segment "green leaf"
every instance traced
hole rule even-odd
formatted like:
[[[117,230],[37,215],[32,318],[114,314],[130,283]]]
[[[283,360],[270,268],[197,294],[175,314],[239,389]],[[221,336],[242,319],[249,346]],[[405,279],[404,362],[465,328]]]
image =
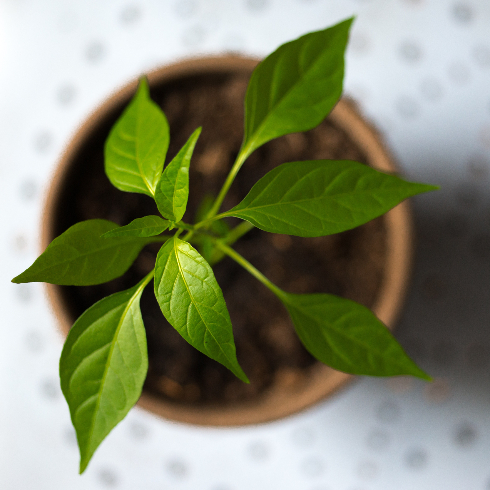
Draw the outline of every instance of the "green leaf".
[[[169,143],[169,127],[166,117],[159,107],[150,100],[147,79],[142,78],[135,96],[111,130],[105,145],[105,171],[112,184],[117,188],[123,191],[141,193],[154,197],[156,186],[160,178]]]
[[[102,238],[101,235],[119,226],[110,221],[97,219],[78,222],[52,241],[45,250],[28,269],[11,281],[15,283],[36,282],[44,282],[61,285],[72,285],[79,286],[101,284],[120,276],[128,269],[144,246],[152,240],[148,238],[125,237]]]
[[[367,308],[355,302],[328,294],[292,294],[283,292],[280,297],[288,310],[300,339],[308,351],[319,360],[335,369],[352,374],[378,376],[411,375],[428,380],[432,379],[410,359],[383,323]]]
[[[191,158],[202,127],[195,130],[186,143],[165,169],[163,173],[156,189],[155,198],[157,206],[162,216],[172,221],[177,222],[181,220],[184,215],[187,205],[189,190],[189,167]]]
[[[438,188],[430,185],[408,182],[395,176],[382,173],[358,162],[348,161],[313,160],[315,161],[292,162],[283,164],[269,172],[255,184],[243,201],[229,211],[218,216],[235,216],[246,220],[264,231],[307,237],[324,236],[354,228],[383,214],[408,197]]]
[[[101,300],[84,312],[74,324],[67,337],[60,359],[60,374],[61,388],[69,406],[72,422],[76,431],[80,453],[80,474],[85,470],[94,452],[111,430],[122,420],[137,401],[141,394],[148,367],[146,336],[140,309],[140,299],[144,288],[151,278],[150,274],[136,286],[128,290],[114,294]]]
[[[220,363],[232,371],[242,381],[248,382],[248,378],[238,364],[231,322],[222,292],[209,265],[197,251],[188,243],[175,237],[166,242],[160,250],[157,256],[155,268],[155,294],[165,318],[180,334],[184,339],[201,352]]]
[[[248,87],[245,102],[245,133],[242,149],[246,157],[267,141],[289,133],[306,131],[318,125],[330,112],[340,97],[342,91],[344,71],[344,52],[347,45],[349,30],[354,19],[350,18],[334,26],[324,30],[310,33],[281,46],[258,65],[252,74]]]
[[[144,217],[135,219],[130,223],[128,225],[117,228],[103,234],[102,237],[106,238],[111,237],[125,237],[129,236],[142,237],[149,237],[158,235],[169,228],[170,222],[161,218],[161,217],[154,215],[149,215]]]

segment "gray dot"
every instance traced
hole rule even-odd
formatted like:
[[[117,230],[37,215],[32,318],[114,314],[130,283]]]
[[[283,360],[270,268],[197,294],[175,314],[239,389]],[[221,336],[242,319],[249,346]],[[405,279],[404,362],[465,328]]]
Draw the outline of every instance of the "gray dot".
[[[28,243],[28,241],[25,235],[21,234],[14,236],[14,249],[18,252],[23,252],[27,249]]]
[[[483,45],[478,45],[473,48],[473,56],[477,64],[482,68],[490,68],[490,47]]]
[[[60,104],[65,106],[71,103],[74,99],[76,94],[76,90],[74,86],[70,84],[66,84],[62,86],[58,89],[57,96],[57,100],[58,100]]]
[[[448,76],[451,81],[460,86],[465,84],[469,81],[470,77],[470,72],[468,67],[464,63],[460,62],[454,62],[449,65],[447,70]]]
[[[419,112],[419,108],[417,102],[413,98],[406,96],[401,96],[396,100],[395,106],[399,114],[405,118],[409,119],[413,118],[417,116]]]
[[[15,286],[16,293],[19,300],[26,303],[31,301],[33,297],[33,293],[32,286],[31,284],[19,284]]]
[[[94,41],[88,45],[85,54],[86,57],[89,62],[96,62],[103,58],[104,54],[104,47],[101,42],[97,41]]]
[[[370,49],[370,41],[368,36],[366,33],[358,32],[354,32],[351,36],[349,43],[349,48],[354,54],[359,55],[364,55],[368,53]]]
[[[312,445],[315,439],[314,431],[308,428],[301,428],[293,431],[292,437],[294,444],[300,446],[304,447],[308,447]]]
[[[183,44],[189,47],[194,47],[199,45],[203,43],[206,34],[205,29],[201,26],[197,25],[186,30],[183,36]]]
[[[148,428],[144,425],[136,422],[131,424],[129,428],[131,437],[136,440],[141,440],[147,438],[149,433]]]
[[[250,458],[255,461],[262,461],[266,459],[269,455],[269,450],[266,444],[262,442],[254,442],[249,446],[247,451]]]
[[[435,101],[441,98],[442,94],[442,88],[440,84],[437,80],[428,78],[422,81],[420,86],[420,90],[422,94],[427,100],[431,101]]]
[[[34,144],[35,149],[39,152],[42,153],[46,152],[50,147],[52,143],[52,137],[50,133],[46,131],[42,131],[35,137]]]
[[[21,183],[20,188],[20,194],[22,198],[26,200],[30,200],[34,198],[36,196],[37,192],[37,183],[32,179],[26,179]]]
[[[180,17],[187,18],[192,16],[196,13],[197,9],[197,0],[181,0],[176,3],[175,7],[175,11]]]
[[[179,479],[183,479],[187,477],[189,472],[188,468],[185,462],[181,460],[176,459],[168,462],[165,466],[168,473],[175,478]]]
[[[44,348],[45,341],[42,335],[37,330],[33,330],[28,332],[25,338],[26,347],[29,351],[33,353],[37,353],[41,352]]]
[[[433,347],[432,352],[432,357],[436,364],[442,366],[447,367],[453,364],[456,358],[456,348],[454,344],[448,340],[441,340]]]
[[[133,24],[139,20],[141,16],[141,12],[138,6],[134,5],[128,5],[121,11],[120,20],[125,24],[130,25],[128,24]]]
[[[313,457],[304,461],[301,465],[301,469],[302,473],[309,477],[318,477],[324,473],[325,466],[323,461],[318,458]]]
[[[463,447],[467,447],[473,445],[477,438],[477,432],[475,428],[471,425],[467,423],[464,423],[456,429],[454,436],[455,443],[459,446]]]
[[[406,454],[405,459],[406,464],[410,469],[417,470],[421,470],[427,465],[427,461],[428,457],[426,451],[422,449],[412,449]]]
[[[400,411],[398,405],[392,401],[388,401],[383,403],[378,407],[377,412],[377,416],[380,421],[390,423],[395,421],[399,419],[400,415]]]
[[[249,10],[254,11],[260,11],[265,10],[268,6],[268,0],[246,0],[246,5]]]
[[[458,3],[453,6],[452,12],[454,17],[458,22],[466,24],[472,21],[473,17],[473,12],[470,6],[464,3]]]
[[[41,392],[44,397],[49,399],[54,400],[58,398],[60,394],[60,388],[58,382],[51,379],[45,379],[41,384]]]
[[[486,369],[490,363],[490,345],[484,341],[476,342],[468,346],[465,356],[466,362],[470,368],[476,371]]]
[[[372,461],[364,461],[359,464],[357,471],[358,476],[364,480],[374,480],[377,476],[379,472],[379,468],[378,468],[377,464]]]
[[[101,484],[108,487],[116,487],[118,483],[118,479],[116,473],[110,469],[106,468],[105,468],[98,471],[97,476]]]
[[[418,62],[422,57],[422,51],[420,47],[416,44],[412,42],[407,41],[402,44],[399,49],[399,54],[403,60],[411,63]]]
[[[379,430],[374,430],[368,435],[367,439],[367,443],[368,447],[376,451],[381,451],[387,448],[389,444],[389,437],[387,433],[383,431]]]

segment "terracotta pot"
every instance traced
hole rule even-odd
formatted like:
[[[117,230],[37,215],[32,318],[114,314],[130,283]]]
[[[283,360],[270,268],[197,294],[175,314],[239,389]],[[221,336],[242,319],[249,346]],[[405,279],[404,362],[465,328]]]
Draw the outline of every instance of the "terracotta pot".
[[[237,407],[213,408],[199,408],[163,401],[143,392],[138,404],[156,414],[172,420],[194,424],[223,426],[253,424],[269,421],[291,415],[315,404],[343,386],[352,376],[319,364],[304,384],[289,389],[273,387],[256,402]],[[409,204],[405,201],[384,216],[387,239],[387,253],[384,280],[373,309],[376,315],[391,328],[401,308],[406,291],[412,256],[412,228]],[[57,207],[63,183],[72,160],[93,130],[106,117],[107,113],[112,113],[125,104],[134,93],[137,86],[137,79],[113,95],[87,119],[72,138],[62,156],[51,183],[44,208],[42,230],[42,250],[55,238],[54,211]],[[361,117],[352,102],[342,99],[329,116],[359,147],[365,154],[371,167],[393,174],[396,169],[376,130]],[[257,61],[233,56],[188,60],[159,69],[148,74],[149,86],[173,80],[196,72],[207,73],[251,72]],[[71,327],[71,320],[59,292],[59,286],[47,285],[48,295],[65,336]]]

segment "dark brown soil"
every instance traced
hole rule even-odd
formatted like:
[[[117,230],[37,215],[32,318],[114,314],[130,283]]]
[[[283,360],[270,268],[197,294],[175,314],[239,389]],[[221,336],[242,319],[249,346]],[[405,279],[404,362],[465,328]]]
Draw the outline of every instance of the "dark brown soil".
[[[151,285],[146,289],[141,304],[148,339],[149,367],[145,390],[160,397],[184,402],[204,404],[231,403],[250,399],[264,392],[273,382],[288,383],[308,374],[315,361],[299,342],[286,311],[277,298],[232,260],[226,258],[213,269],[223,291],[233,324],[239,362],[251,380],[249,385],[242,383],[226,369],[188,345],[165,320],[154,297]],[[289,292],[302,293],[322,292],[338,294],[372,307],[383,276],[385,244],[384,223],[382,217],[357,229],[333,236],[305,239],[253,230],[236,243],[236,249],[278,286]],[[243,133],[243,101],[248,75],[203,75],[152,89],[152,97],[165,111],[171,127],[171,143],[167,160],[173,157],[197,126],[204,127],[191,164],[190,186],[191,192],[185,221],[192,222],[199,202],[206,194],[216,195],[239,149]],[[103,142],[120,110],[105,121],[80,154],[67,180],[67,185],[58,207],[58,234],[78,221],[95,218],[105,218],[123,225],[138,217],[158,213],[152,200],[146,196],[121,192],[112,187],[103,171]],[[365,157],[341,130],[333,126],[328,119],[317,128],[305,134],[292,134],[269,143],[254,153],[242,168],[223,205],[227,209],[239,202],[257,180],[274,167],[284,162],[309,159],[349,159],[365,161]],[[86,287],[63,287],[63,293],[74,319],[97,300],[111,293],[131,287],[153,267],[158,246],[147,246],[125,276],[103,285]]]

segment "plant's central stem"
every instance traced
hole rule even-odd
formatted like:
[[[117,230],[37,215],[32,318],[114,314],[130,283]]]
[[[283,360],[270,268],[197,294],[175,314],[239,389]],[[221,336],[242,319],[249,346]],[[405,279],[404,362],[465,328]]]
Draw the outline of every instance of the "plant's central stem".
[[[215,240],[214,242],[219,249],[242,266],[252,275],[262,283],[280,299],[282,300],[286,297],[286,293],[279,288],[275,285],[269,280],[257,269],[251,264],[243,257],[233,249],[227,245],[221,240]]]

